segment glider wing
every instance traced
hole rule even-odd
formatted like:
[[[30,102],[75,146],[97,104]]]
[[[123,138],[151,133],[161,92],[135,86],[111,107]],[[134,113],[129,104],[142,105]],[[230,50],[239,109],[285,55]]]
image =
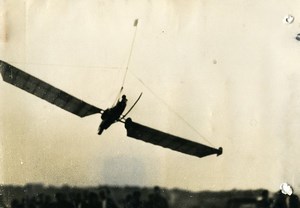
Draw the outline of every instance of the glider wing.
[[[99,108],[85,102],[57,88],[29,74],[5,62],[0,61],[0,70],[2,77],[4,81],[13,85],[32,94],[53,104],[57,106],[78,116],[83,117],[102,112],[102,109]]]
[[[203,157],[214,154],[221,155],[223,151],[221,147],[217,149],[198,143],[176,136],[166,133],[157,130],[140,124],[133,122],[129,117],[125,123],[125,127],[127,131],[127,136],[140,140],[167,148],[186,154],[198,157]]]

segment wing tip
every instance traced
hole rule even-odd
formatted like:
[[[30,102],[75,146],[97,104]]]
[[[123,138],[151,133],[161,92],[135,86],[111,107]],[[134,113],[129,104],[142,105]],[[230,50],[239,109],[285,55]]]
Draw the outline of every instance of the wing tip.
[[[3,71],[4,73],[6,63],[4,61],[0,60],[0,73],[3,74]]]
[[[217,156],[219,156],[223,154],[223,148],[221,147],[219,147],[217,151]]]

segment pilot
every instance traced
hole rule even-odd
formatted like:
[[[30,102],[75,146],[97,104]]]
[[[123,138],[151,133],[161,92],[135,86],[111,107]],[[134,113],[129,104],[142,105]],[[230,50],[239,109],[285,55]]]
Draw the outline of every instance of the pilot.
[[[114,107],[106,109],[103,113],[101,117],[102,119],[102,121],[99,127],[98,131],[98,135],[101,135],[104,130],[108,128],[109,128],[109,126],[118,120],[122,114],[126,107],[127,99],[125,95],[123,95],[121,101],[118,101],[118,102]]]
[[[117,118],[118,119],[121,115],[125,109],[126,107],[127,99],[125,95],[122,95],[122,97],[121,101],[119,101],[116,105],[114,109],[115,109],[115,112],[114,112]]]

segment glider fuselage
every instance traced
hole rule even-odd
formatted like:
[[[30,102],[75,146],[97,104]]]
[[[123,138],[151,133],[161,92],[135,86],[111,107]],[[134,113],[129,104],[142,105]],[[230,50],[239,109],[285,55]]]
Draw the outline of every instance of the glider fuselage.
[[[114,107],[106,109],[103,113],[101,117],[102,121],[98,129],[98,134],[101,135],[104,130],[108,128],[114,123],[121,119],[121,116],[125,109],[127,100],[125,95],[123,95],[121,101],[118,101],[116,105]]]

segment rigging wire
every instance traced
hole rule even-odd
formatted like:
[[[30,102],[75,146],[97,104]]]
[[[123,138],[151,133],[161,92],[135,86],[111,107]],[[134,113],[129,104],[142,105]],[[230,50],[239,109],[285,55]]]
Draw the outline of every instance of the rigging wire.
[[[113,105],[115,105],[115,104],[118,100],[121,95],[121,94],[123,90],[127,74],[132,54],[135,41],[137,31],[138,19],[135,19],[133,26],[135,27],[135,29],[133,37],[130,48],[129,55],[127,62],[127,64],[125,70],[125,74],[124,74],[121,87],[115,101]]]
[[[56,67],[60,67],[77,68],[83,68],[93,70],[98,70],[100,69],[104,71],[108,71],[112,69],[114,70],[118,70],[123,68],[120,66],[107,66],[87,65],[75,65],[69,64],[51,63],[46,63],[28,62],[11,61],[7,61],[10,63],[15,64],[25,64],[29,65],[44,66],[48,66],[52,67],[52,66]]]
[[[125,83],[126,78],[129,66],[132,54],[135,41],[137,30],[138,20],[137,18],[134,22],[133,26],[135,27],[134,35],[132,41],[130,49],[129,57],[128,58],[126,67],[125,72],[122,83],[122,89]]]
[[[120,97],[123,89],[123,86],[122,86],[119,91],[119,93],[118,93],[116,98],[113,104],[112,105],[113,108],[114,104],[115,106]]]
[[[132,75],[145,87],[159,100],[172,112],[187,125],[198,134],[201,138],[207,142],[212,146],[215,147],[215,145],[214,145],[202,135],[201,136],[200,132],[196,129],[188,122],[179,114],[172,108],[169,106],[167,102],[166,102],[161,98],[150,88],[139,78],[133,73],[131,72]]]

